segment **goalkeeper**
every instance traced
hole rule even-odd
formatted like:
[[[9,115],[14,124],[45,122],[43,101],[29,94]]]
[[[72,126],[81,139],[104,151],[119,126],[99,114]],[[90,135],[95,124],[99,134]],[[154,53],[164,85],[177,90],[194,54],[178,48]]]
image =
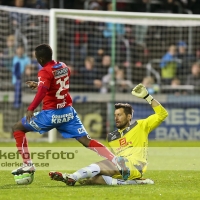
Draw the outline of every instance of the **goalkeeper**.
[[[145,99],[149,103],[153,109],[155,113],[151,115],[145,119],[141,119],[136,121],[132,124],[130,124],[132,118],[133,112],[131,105],[121,103],[115,104],[115,122],[118,129],[108,134],[107,140],[109,145],[112,150],[117,156],[124,157],[126,161],[124,166],[127,166],[127,170],[124,171],[124,180],[122,180],[122,176],[115,166],[108,160],[104,160],[88,166],[79,170],[72,174],[63,174],[59,172],[50,172],[49,174],[52,180],[62,181],[69,185],[74,185],[78,181],[85,178],[89,178],[90,183],[95,184],[106,184],[110,185],[125,184],[134,184],[133,180],[137,183],[146,183],[152,184],[151,179],[142,179],[143,175],[147,168],[147,156],[148,138],[148,134],[162,123],[168,115],[166,109],[156,100],[150,95],[149,95],[147,90],[142,84],[138,84],[132,91],[132,95],[136,96],[136,97]]]

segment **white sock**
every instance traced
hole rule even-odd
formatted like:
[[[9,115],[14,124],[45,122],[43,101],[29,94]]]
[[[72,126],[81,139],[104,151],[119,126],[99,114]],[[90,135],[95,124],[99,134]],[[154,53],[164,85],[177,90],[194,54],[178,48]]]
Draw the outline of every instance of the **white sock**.
[[[32,160],[28,160],[27,163],[28,164],[32,165],[32,163],[33,165]]]
[[[79,170],[72,174],[71,175],[76,181],[80,179],[87,178],[91,178],[95,176],[100,173],[100,167],[96,164],[92,164],[88,166]]]
[[[136,181],[132,180],[127,180],[127,181],[119,179],[115,179],[109,176],[106,176],[102,175],[103,178],[107,185],[133,185],[137,184]]]

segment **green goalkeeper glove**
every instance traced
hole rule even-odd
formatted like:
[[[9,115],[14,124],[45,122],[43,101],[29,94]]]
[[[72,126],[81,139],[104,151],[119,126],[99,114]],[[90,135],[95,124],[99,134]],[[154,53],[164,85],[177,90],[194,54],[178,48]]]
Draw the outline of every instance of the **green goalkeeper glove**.
[[[151,104],[153,99],[154,98],[150,95],[149,94],[146,88],[143,84],[139,83],[141,84],[139,84],[135,87],[134,87],[132,91],[132,95],[136,96],[137,97],[145,99],[149,104]]]

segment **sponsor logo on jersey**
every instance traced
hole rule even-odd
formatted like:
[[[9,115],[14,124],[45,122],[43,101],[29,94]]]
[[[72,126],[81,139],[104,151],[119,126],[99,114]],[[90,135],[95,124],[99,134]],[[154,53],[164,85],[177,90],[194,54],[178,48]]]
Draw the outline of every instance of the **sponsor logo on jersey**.
[[[121,138],[119,141],[121,147],[123,147],[127,145],[126,140],[126,138]]]
[[[57,115],[52,115],[51,123],[53,124],[57,124],[67,122],[73,119],[74,117],[73,113],[67,113],[69,114]]]
[[[68,75],[68,68],[66,67],[64,68],[63,68],[56,70],[52,72],[55,78],[55,79]]]
[[[33,121],[29,121],[31,122],[29,123],[34,129],[38,131],[42,129]]]
[[[128,145],[129,145],[133,143],[131,141],[127,142],[126,139],[127,138],[123,138],[119,139],[120,146],[123,147],[127,146]]]
[[[130,141],[131,142],[125,142],[124,144],[124,140],[122,146],[120,143],[120,147],[116,148],[115,150],[117,154],[118,154],[129,148],[132,148],[132,142]],[[127,140],[124,138],[121,139],[125,139],[125,141]]]
[[[57,109],[65,107],[66,103],[65,100],[64,102],[57,104]]]

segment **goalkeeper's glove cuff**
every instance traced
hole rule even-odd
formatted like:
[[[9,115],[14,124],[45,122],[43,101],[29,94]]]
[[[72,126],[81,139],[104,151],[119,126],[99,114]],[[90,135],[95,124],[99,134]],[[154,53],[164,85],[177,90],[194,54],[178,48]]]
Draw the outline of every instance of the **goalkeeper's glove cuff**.
[[[144,98],[149,104],[151,104],[153,99],[154,99],[151,95],[147,94]]]

